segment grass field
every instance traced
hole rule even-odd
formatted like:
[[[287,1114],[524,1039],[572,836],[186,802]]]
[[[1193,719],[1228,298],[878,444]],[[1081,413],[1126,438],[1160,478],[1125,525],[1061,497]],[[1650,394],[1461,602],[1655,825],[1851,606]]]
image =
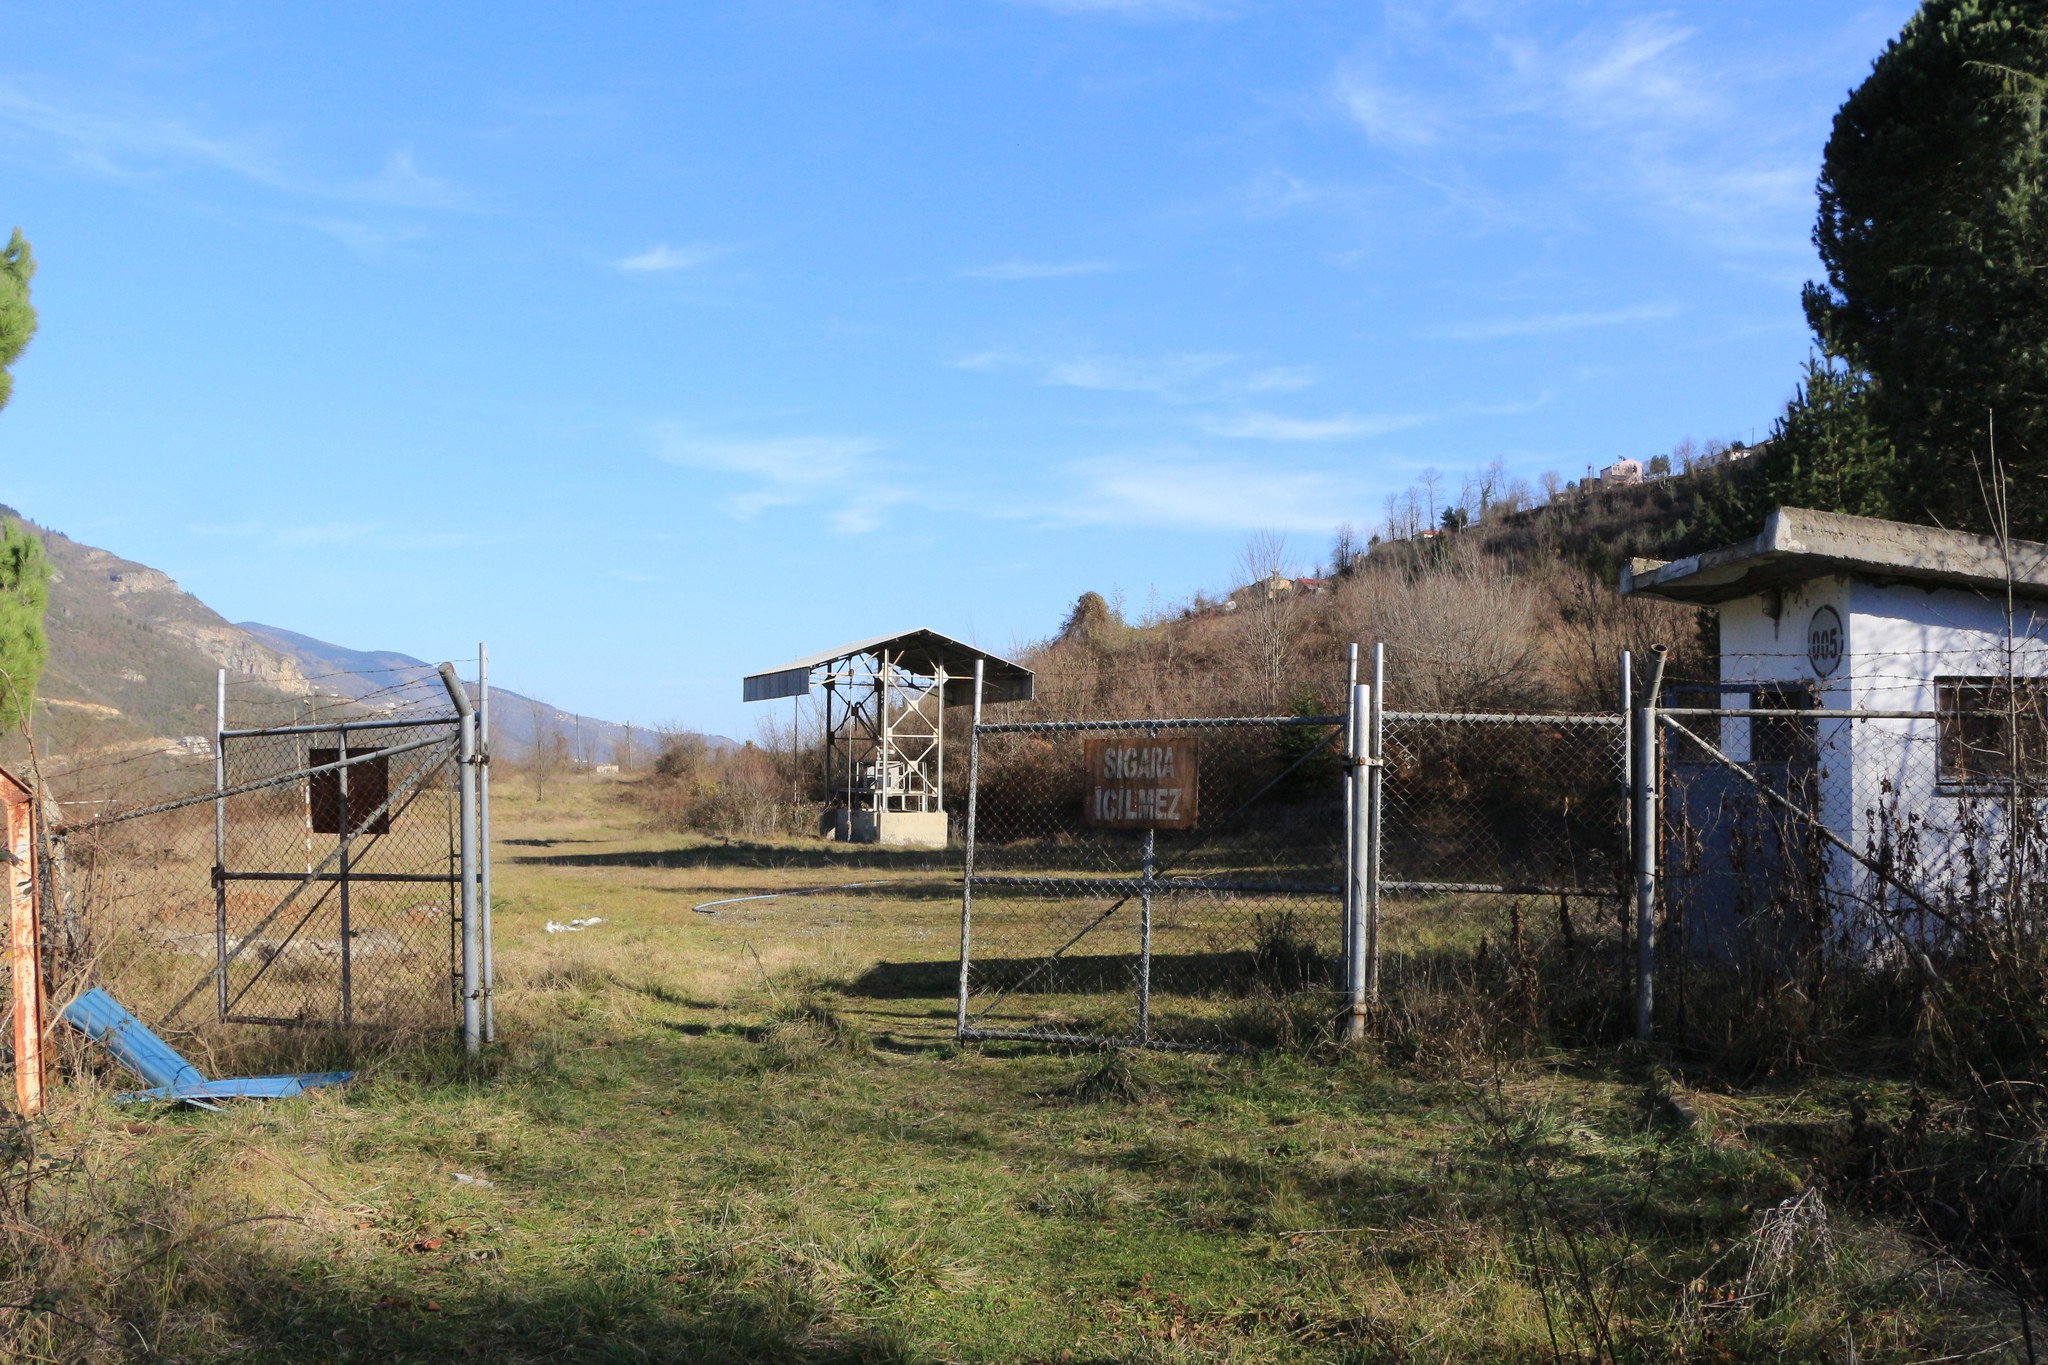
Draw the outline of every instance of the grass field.
[[[2015,1305],[1975,1272],[1815,1180],[1852,1099],[1879,1115],[1904,1110],[1906,1085],[1874,1073],[1672,1089],[1647,1057],[1429,1047],[1296,1047],[1250,1056],[1082,1054],[955,1042],[944,968],[957,952],[958,903],[941,894],[813,896],[690,913],[698,901],[841,879],[824,847],[738,848],[640,832],[616,785],[560,782],[544,806],[507,784],[496,801],[500,1044],[477,1064],[440,1041],[380,1045],[256,1029],[211,1037],[221,1068],[357,1063],[365,1074],[348,1089],[219,1113],[120,1110],[90,1075],[72,1084],[45,1126],[18,1132],[5,1317],[12,1358],[313,1361],[982,1360],[1029,1361],[1687,1359],[2024,1360]],[[578,933],[545,933],[548,920],[604,919]]]

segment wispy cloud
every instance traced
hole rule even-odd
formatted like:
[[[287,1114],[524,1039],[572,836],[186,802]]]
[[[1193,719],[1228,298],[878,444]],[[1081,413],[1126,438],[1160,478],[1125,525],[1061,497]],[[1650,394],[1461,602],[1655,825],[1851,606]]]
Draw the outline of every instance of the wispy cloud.
[[[1423,415],[1405,414],[1365,417],[1347,414],[1329,418],[1313,419],[1292,418],[1265,412],[1248,412],[1233,415],[1208,418],[1201,424],[1209,434],[1225,438],[1285,442],[1316,442],[1347,439],[1362,439],[1411,429],[1429,420]]]
[[[493,542],[496,538],[473,531],[428,530],[357,521],[338,521],[303,523],[246,520],[229,523],[190,523],[184,528],[188,534],[201,538],[240,541],[286,549],[315,549],[346,546],[373,546],[380,550],[423,552],[442,549],[472,548]]]
[[[1104,15],[1132,19],[1217,19],[1227,17],[1235,11],[1236,6],[1223,0],[1013,0],[1013,3],[1060,13]]]
[[[1769,83],[1784,80],[1786,63],[1822,60],[1818,55],[1758,54],[1745,45],[1706,46],[1712,37],[1661,13],[1577,22],[1560,10],[1466,3],[1405,5],[1372,41],[1336,65],[1325,91],[1327,101],[1385,155],[1405,184],[1433,190],[1472,221],[1475,204],[1498,223],[1561,222],[1589,202],[1622,203],[1663,216],[1678,230],[1729,251],[1804,255],[1820,128],[1789,119]]]
[[[1270,366],[1245,370],[1242,357],[1228,352],[1176,352],[1158,356],[1124,356],[1090,353],[1055,362],[997,349],[963,355],[950,362],[953,368],[983,373],[1021,372],[1035,375],[1044,386],[1117,393],[1149,394],[1174,403],[1218,402],[1260,394],[1297,391],[1314,385],[1316,373],[1304,367]]]
[[[741,487],[722,501],[727,513],[745,519],[772,508],[828,503],[833,529],[852,535],[877,529],[886,510],[909,499],[909,494],[888,485],[869,458],[885,448],[882,442],[869,438],[837,436],[793,436],[747,439],[709,438],[676,425],[655,427],[651,433],[656,456],[669,463],[735,478]]]
[[[359,202],[406,208],[433,210],[452,210],[467,207],[468,197],[447,178],[423,171],[410,147],[391,152],[378,175],[342,186],[339,197]]]
[[[1676,316],[1678,310],[1673,305],[1659,304],[1604,311],[1577,311],[1549,312],[1461,324],[1447,324],[1424,329],[1421,334],[1436,339],[1460,341],[1479,341],[1545,335],[1663,320]]]
[[[1306,367],[1288,367],[1283,366],[1260,369],[1223,385],[1225,392],[1235,394],[1249,394],[1298,391],[1311,387],[1317,382],[1315,372]]]
[[[1355,62],[1341,68],[1334,82],[1334,93],[1339,103],[1371,140],[1400,148],[1422,148],[1438,142],[1443,133],[1448,113],[1431,98],[1402,92],[1371,67]]]
[[[178,175],[221,174],[292,198],[388,209],[447,211],[472,207],[471,197],[449,178],[424,170],[413,148],[401,146],[388,153],[376,173],[353,177],[325,177],[309,172],[287,155],[274,136],[250,132],[223,133],[201,129],[175,115],[112,99],[96,103],[35,94],[18,83],[0,82],[0,129],[12,129],[18,149],[52,154],[77,169],[96,176],[142,182]]]
[[[1016,367],[1026,363],[1022,358],[1006,352],[990,350],[968,354],[951,361],[951,367],[976,372],[989,373]]]
[[[1078,462],[1068,468],[1076,487],[1054,514],[1061,521],[1079,524],[1145,525],[1190,530],[1240,530],[1261,528],[1320,533],[1347,516],[1363,520],[1367,511],[1356,480],[1318,469],[1276,469],[1270,462],[1248,463],[1211,459],[1180,452],[1164,451]]]
[[[962,277],[1007,281],[1060,279],[1108,273],[1119,269],[1114,263],[1094,260],[1063,262],[1036,261],[1018,258],[988,266],[964,269],[958,272]]]
[[[1108,391],[1166,394],[1178,392],[1195,382],[1212,376],[1235,360],[1233,355],[1218,353],[1178,353],[1155,358],[1085,356],[1051,365],[1043,378],[1048,385]]]
[[[676,247],[661,243],[616,262],[617,269],[631,273],[661,273],[691,270],[728,253],[728,248],[706,245]]]
[[[382,260],[390,254],[393,248],[425,235],[419,227],[411,225],[385,226],[357,220],[337,217],[315,217],[304,220],[306,225],[337,240],[366,260]]]

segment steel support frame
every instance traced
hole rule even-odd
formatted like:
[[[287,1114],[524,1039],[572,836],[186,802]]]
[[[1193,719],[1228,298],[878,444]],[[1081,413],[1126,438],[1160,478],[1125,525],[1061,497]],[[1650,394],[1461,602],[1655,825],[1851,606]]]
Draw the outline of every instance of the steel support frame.
[[[886,651],[873,655],[854,655],[825,665],[823,762],[828,805],[837,805],[850,825],[855,812],[874,814],[943,811],[945,688],[951,678],[941,669],[930,677],[912,672]]]

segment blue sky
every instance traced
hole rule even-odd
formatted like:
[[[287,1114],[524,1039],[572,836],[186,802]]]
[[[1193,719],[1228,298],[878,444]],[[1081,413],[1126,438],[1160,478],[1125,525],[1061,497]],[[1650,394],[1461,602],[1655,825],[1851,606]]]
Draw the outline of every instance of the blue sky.
[[[1812,185],[1833,111],[1913,8],[1906,2],[1284,3],[1280,0],[753,0],[668,6],[546,6],[494,4],[0,5],[0,227],[20,223],[37,247],[42,324],[0,423],[0,499],[69,534],[165,569],[219,610],[352,645],[447,658],[489,639],[500,680],[596,715],[751,734],[737,680],[747,670],[864,634],[927,625],[1001,649],[1048,632],[1080,591],[1121,592],[1132,612],[1222,587],[1249,532],[1283,530],[1308,568],[1341,520],[1367,528],[1424,466],[1456,473],[1499,458],[1524,477],[1767,430],[1808,347],[1797,291],[1814,274]]]

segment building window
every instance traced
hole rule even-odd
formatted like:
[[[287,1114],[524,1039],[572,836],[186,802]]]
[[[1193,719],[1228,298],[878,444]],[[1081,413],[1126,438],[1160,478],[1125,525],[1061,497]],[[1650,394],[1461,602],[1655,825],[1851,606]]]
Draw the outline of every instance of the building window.
[[[2016,773],[2023,782],[2036,783],[2048,778],[2048,681],[2032,679],[1958,678],[1936,678],[1939,710],[1938,777],[1943,786],[2005,786]]]
[[[1751,759],[1756,764],[1811,765],[1818,758],[1818,727],[1815,719],[1787,716],[1753,718],[1751,722]],[[1794,712],[1814,710],[1819,700],[1814,689],[1805,683],[1759,685],[1751,689],[1751,705],[1754,709]]]

